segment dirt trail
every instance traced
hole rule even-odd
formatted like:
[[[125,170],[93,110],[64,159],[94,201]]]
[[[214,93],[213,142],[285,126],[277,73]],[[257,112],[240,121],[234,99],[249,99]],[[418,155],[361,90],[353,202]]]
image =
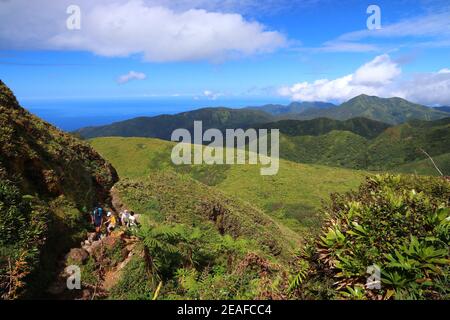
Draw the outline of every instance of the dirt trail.
[[[106,298],[109,292],[117,283],[120,279],[123,270],[136,253],[134,249],[138,240],[136,237],[127,235],[126,230],[120,227],[109,236],[105,236],[96,241],[94,232],[87,233],[86,239],[82,241],[79,247],[72,248],[60,262],[59,272],[57,278],[51,285],[48,290],[51,299],[66,300],[85,300]],[[95,270],[93,276],[98,279],[97,284],[86,285],[81,278],[82,284],[81,289],[68,290],[67,285],[67,280],[70,276],[66,269],[69,262],[70,263],[81,268],[89,261],[94,261],[95,265]],[[110,191],[111,199],[110,209],[118,218],[118,214],[124,207],[117,192],[113,187]],[[116,261],[107,256],[108,251],[120,249],[121,260]]]

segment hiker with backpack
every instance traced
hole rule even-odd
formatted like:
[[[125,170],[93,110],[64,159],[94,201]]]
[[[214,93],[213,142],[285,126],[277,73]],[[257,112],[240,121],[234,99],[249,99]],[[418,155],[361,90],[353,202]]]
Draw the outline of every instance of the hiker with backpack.
[[[97,205],[93,211],[91,215],[91,221],[95,228],[96,238],[98,238],[101,232],[101,227],[103,223],[103,218],[104,212],[103,208],[99,205]]]

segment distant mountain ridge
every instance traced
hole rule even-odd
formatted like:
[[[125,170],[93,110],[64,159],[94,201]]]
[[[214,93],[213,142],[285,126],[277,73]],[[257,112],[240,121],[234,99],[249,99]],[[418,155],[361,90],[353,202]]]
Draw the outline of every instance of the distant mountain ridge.
[[[448,117],[448,113],[428,107],[413,103],[400,98],[382,98],[364,95],[360,95],[338,106],[329,103],[319,102],[294,102],[287,106],[277,105],[267,105],[259,107],[251,107],[240,109],[233,109],[221,107],[217,108],[206,108],[173,115],[162,115],[154,117],[142,117],[119,122],[104,126],[82,128],[73,132],[83,138],[90,138],[110,136],[135,137],[148,137],[169,140],[174,129],[183,128],[193,131],[193,121],[202,121],[204,129],[215,128],[222,130],[228,128],[242,128],[259,127],[263,124],[272,123],[283,120],[309,120],[321,118],[344,121],[355,118],[364,118],[374,121],[391,125],[397,125],[414,119],[430,121]],[[341,130],[342,124],[335,128],[330,123],[330,127],[336,130]],[[290,122],[277,122],[281,125],[290,125]],[[373,137],[367,132],[361,135]],[[278,128],[283,131],[288,129]]]
[[[448,117],[448,114],[439,110],[410,102],[401,98],[381,98],[374,96],[360,95],[340,105],[339,107],[326,109],[316,109],[318,108],[309,109],[295,116],[289,117],[301,120],[307,120],[322,117],[340,120],[346,120],[357,117],[361,117],[391,124],[399,124],[413,119],[430,121]]]
[[[325,109],[338,107],[332,103],[322,102],[293,102],[288,105],[270,104],[258,107],[248,107],[245,109],[255,110],[259,110],[276,116],[286,114],[298,114],[310,109]]]
[[[84,138],[89,138],[109,136],[136,137],[149,137],[170,140],[172,132],[179,128],[183,128],[193,132],[194,121],[202,121],[204,130],[211,128],[223,129],[228,128],[240,128],[247,127],[251,124],[258,124],[273,121],[274,117],[269,114],[259,110],[220,108],[205,108],[173,115],[162,115],[154,117],[144,117],[136,118],[99,127],[88,127],[75,131],[76,134]]]

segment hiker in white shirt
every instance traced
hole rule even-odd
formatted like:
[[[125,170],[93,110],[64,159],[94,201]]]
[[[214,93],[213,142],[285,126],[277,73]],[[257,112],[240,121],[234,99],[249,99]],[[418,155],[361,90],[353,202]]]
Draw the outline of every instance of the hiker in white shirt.
[[[134,212],[132,210],[129,215],[128,222],[129,220],[129,222],[128,226],[130,227],[134,227],[138,226],[138,223]]]
[[[123,226],[127,226],[127,228],[129,224],[129,220],[130,214],[128,211],[129,210],[124,210],[126,211],[121,212],[121,217],[120,215],[121,223]]]

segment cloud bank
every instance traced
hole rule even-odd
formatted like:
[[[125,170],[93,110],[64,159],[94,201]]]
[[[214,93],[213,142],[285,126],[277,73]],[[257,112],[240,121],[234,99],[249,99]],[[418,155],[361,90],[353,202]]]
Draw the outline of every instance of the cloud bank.
[[[382,97],[400,97],[418,103],[429,105],[450,105],[450,70],[445,68],[436,72],[417,74],[410,76],[402,76],[402,71],[398,63],[392,60],[389,55],[385,54],[376,57],[371,61],[363,65],[352,73],[336,79],[322,79],[311,82],[301,82],[290,86],[286,86],[279,89],[278,93],[283,96],[289,97],[293,100],[306,101],[324,101],[343,102],[361,94],[374,95]]]
[[[0,48],[41,49],[88,51],[101,56],[112,57],[124,57],[141,54],[145,61],[154,62],[170,62],[204,60],[215,61],[270,52],[286,45],[287,41],[284,35],[278,32],[269,30],[263,25],[254,21],[249,21],[239,14],[217,12],[200,9],[177,10],[154,1],[132,0],[118,0],[114,2],[104,0],[94,1],[81,0],[77,2],[81,9],[81,30],[69,30],[65,27],[68,16],[66,9],[71,2],[66,0],[58,1],[41,0],[35,1],[16,0],[0,2]],[[17,23],[17,21],[27,21],[27,23]]]

